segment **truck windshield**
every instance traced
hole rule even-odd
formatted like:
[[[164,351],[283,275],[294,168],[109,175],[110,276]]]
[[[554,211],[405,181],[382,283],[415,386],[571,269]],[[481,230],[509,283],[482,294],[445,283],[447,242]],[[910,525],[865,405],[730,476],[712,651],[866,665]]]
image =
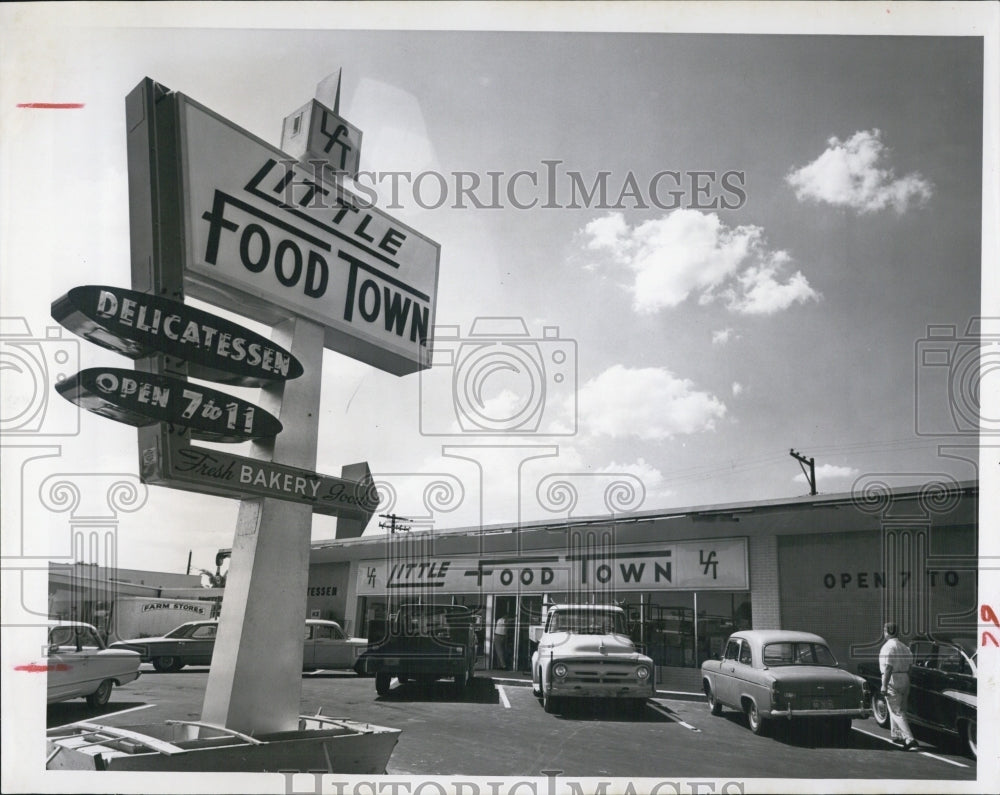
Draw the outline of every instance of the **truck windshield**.
[[[584,634],[625,634],[623,615],[617,612],[581,609],[582,610],[563,610],[556,612],[549,625],[549,632],[563,631]]]

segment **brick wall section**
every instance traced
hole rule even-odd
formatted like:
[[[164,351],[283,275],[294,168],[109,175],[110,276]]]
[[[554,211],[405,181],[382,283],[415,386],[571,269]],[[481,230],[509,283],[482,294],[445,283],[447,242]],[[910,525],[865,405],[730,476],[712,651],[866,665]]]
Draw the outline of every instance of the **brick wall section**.
[[[777,536],[757,536],[749,537],[749,559],[752,617],[752,629],[781,629],[780,595],[778,569]]]

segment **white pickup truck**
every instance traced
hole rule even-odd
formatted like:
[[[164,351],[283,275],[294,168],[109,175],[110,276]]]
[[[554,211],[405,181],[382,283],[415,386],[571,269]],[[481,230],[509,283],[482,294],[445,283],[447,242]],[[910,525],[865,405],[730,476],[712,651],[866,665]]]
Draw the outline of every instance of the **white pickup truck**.
[[[623,608],[612,605],[556,605],[549,608],[543,633],[532,657],[532,684],[534,694],[539,697],[546,712],[554,712],[560,698],[568,697],[627,699],[638,711],[644,708],[646,700],[654,695],[654,667],[650,658],[638,652],[626,631],[626,618]]]

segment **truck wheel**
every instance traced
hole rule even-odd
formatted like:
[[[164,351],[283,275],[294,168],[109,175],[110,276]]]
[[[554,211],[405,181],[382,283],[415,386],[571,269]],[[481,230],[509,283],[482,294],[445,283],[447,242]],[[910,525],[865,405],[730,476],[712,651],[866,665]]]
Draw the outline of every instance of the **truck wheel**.
[[[85,697],[89,706],[94,707],[100,707],[107,704],[111,695],[113,687],[113,682],[109,679],[105,679],[100,684],[95,692]]]
[[[454,682],[457,688],[461,693],[465,690],[468,684],[468,671],[463,671],[463,672],[454,676]]]
[[[389,692],[390,688],[391,678],[389,674],[381,672],[376,674],[375,679],[376,691],[378,695],[383,696]]]
[[[874,693],[871,697],[871,706],[874,719],[879,726],[883,728],[889,727],[890,723],[889,710],[885,698],[878,693]]]
[[[545,712],[550,714],[556,712],[557,708],[557,699],[553,696],[543,689],[542,696],[542,705]]]
[[[758,710],[756,703],[751,700],[747,702],[746,710],[747,718],[750,729],[756,735],[761,735],[765,734],[765,723]]]
[[[706,680],[704,687],[707,701],[711,715],[716,716],[721,715],[722,711],[722,704],[715,698],[713,689],[710,684]]]
[[[180,658],[173,656],[160,656],[152,659],[152,663],[155,670],[159,672],[175,672],[180,670],[184,664]]]

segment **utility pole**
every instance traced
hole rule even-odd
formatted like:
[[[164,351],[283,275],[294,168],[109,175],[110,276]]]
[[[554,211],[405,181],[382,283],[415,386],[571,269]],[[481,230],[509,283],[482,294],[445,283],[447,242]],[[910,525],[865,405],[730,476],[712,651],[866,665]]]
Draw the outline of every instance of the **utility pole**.
[[[790,455],[798,461],[810,485],[810,496],[817,496],[815,469],[815,462],[814,458],[807,458],[795,452],[794,449],[790,449]],[[808,464],[809,470],[806,472],[806,464]]]
[[[411,522],[412,520],[392,514],[387,515],[383,514],[379,516],[382,518],[389,519],[390,523],[380,522],[379,527],[390,530],[390,534],[395,534],[397,531],[402,532],[410,530],[410,526],[401,524],[397,528],[397,521],[402,522]]]

